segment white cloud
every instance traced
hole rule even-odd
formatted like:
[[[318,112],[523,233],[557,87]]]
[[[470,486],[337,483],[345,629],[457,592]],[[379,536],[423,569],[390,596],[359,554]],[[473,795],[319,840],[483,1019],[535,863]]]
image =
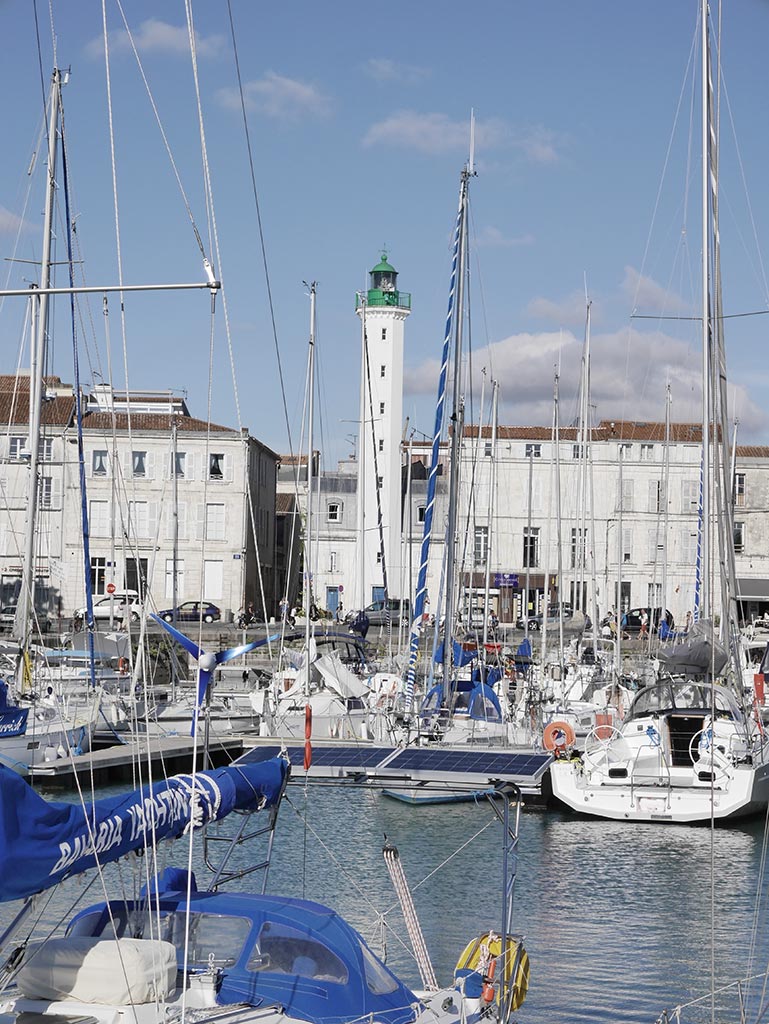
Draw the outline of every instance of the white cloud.
[[[186,26],[177,26],[152,17],[142,22],[137,30],[131,32],[137,50],[141,53],[158,53],[185,56],[189,54],[189,36]],[[203,37],[196,33],[196,50],[198,57],[204,58],[217,56],[222,52],[224,45],[224,38],[221,34]],[[110,53],[130,52],[132,48],[128,32],[124,30],[117,30],[109,33],[109,43]],[[100,35],[87,45],[86,52],[93,57],[103,56],[103,39]]]
[[[640,274],[634,267],[626,266],[621,287],[623,292],[630,302],[633,311],[649,315],[693,314],[691,303],[686,302],[681,296],[655,281],[651,278]]]
[[[595,419],[624,419],[660,422],[664,419],[666,382],[671,383],[673,421],[698,423],[701,417],[701,376],[699,354],[692,346],[661,331],[640,331],[632,327],[616,333],[591,334],[591,403],[595,408]],[[500,384],[500,424],[549,426],[552,420],[553,376],[559,367],[561,423],[565,426],[575,418],[582,351],[582,337],[574,332],[550,332],[514,334],[474,354],[474,366],[485,367]],[[767,417],[762,408],[750,399],[746,387],[730,384],[730,404],[739,409],[741,426],[748,437],[767,430]],[[439,366],[436,360],[428,360],[407,375],[408,394],[432,396],[437,388]]]
[[[20,228],[24,229],[26,227],[21,218],[4,207],[0,206],[0,234],[15,234]]]
[[[304,115],[327,116],[331,110],[331,101],[315,85],[280,75],[272,71],[266,71],[262,78],[244,84],[244,95],[247,108],[258,111],[271,117],[283,119],[300,117]],[[224,89],[219,91],[218,98],[223,105],[232,108],[239,108],[240,104],[239,94],[233,89]]]
[[[390,83],[415,84],[429,77],[430,73],[428,69],[413,65],[401,64],[388,58],[370,58],[364,66],[364,71],[372,78],[381,83]]]
[[[534,240],[533,236],[528,234],[516,237],[506,237],[501,230],[491,225],[486,225],[478,234],[475,240],[476,246],[489,247],[512,247],[525,246],[533,244]]]
[[[528,304],[526,310],[529,315],[555,324],[576,327],[584,325],[586,314],[585,294],[576,291],[562,299],[555,300],[540,296],[535,297]]]
[[[372,146],[380,144],[396,145],[433,155],[442,155],[455,152],[467,152],[469,146],[470,120],[453,120],[445,113],[422,113],[412,110],[402,110],[370,126],[363,139],[363,146]],[[529,162],[550,163],[557,159],[555,136],[541,128],[517,132],[503,119],[489,118],[475,122],[475,136],[476,152],[480,154],[499,148],[518,149]]]

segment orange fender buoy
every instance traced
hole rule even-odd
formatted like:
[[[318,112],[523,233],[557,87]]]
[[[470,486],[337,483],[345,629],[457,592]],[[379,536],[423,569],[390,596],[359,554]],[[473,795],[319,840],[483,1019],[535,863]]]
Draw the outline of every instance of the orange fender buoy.
[[[496,959],[492,958],[488,966],[486,974],[483,977],[483,982],[481,996],[482,1001],[489,1004],[494,1000],[495,992],[493,982],[496,966]]]
[[[568,722],[562,721],[553,721],[546,726],[543,735],[543,745],[547,751],[561,751],[575,744],[575,734],[573,728]]]
[[[304,770],[307,771],[310,769],[312,762],[312,746],[309,739],[305,741],[304,750]]]
[[[312,733],[312,708],[308,703],[305,708],[305,739],[310,740]]]
[[[121,675],[126,675],[128,672],[128,663],[125,658],[121,657],[118,662],[117,672]]]

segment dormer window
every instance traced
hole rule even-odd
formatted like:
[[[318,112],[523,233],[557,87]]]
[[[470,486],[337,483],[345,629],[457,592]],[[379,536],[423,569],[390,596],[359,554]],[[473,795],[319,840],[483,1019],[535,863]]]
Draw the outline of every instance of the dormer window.
[[[330,502],[327,507],[327,521],[330,523],[341,523],[342,519],[342,504],[339,502]]]

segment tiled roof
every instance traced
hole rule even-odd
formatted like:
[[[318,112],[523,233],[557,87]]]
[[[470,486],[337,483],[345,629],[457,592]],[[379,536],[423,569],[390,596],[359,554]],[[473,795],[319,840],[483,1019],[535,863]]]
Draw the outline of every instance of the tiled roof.
[[[290,514],[294,512],[296,508],[296,500],[294,494],[290,493],[276,493],[276,514]]]
[[[170,432],[171,418],[168,414],[148,413],[139,413],[133,412],[130,417],[131,430],[143,431]],[[237,429],[209,423],[203,420],[185,416],[174,416],[179,432],[205,433],[209,430],[215,433],[240,433]],[[109,412],[90,412],[83,416],[83,428],[107,433],[111,431],[113,426],[113,414]],[[119,431],[128,431],[129,417],[127,413],[119,412],[114,414],[115,428]]]
[[[739,458],[769,458],[769,446],[746,445],[742,446],[738,445],[736,448],[736,456]]]
[[[11,392],[0,389],[0,429],[17,426],[28,431],[29,423],[29,391],[25,390],[15,394]],[[59,397],[43,402],[41,413],[41,421],[43,426],[52,426],[65,427],[73,422],[75,406],[74,396]]]
[[[28,393],[30,389],[30,377],[29,373],[21,373],[17,375],[0,374],[0,392],[23,392]],[[56,376],[43,377],[44,383],[52,387],[63,387],[62,382],[60,378]]]
[[[603,420],[590,431],[593,441],[622,441],[663,442],[665,438],[665,424],[656,422],[624,421]],[[497,426],[497,437],[501,440],[547,441],[552,439],[552,428],[543,426]],[[680,423],[671,423],[669,428],[671,441],[678,442],[700,443],[702,432],[700,424]],[[561,427],[559,433],[562,441],[573,441],[578,439],[578,428],[573,426]],[[478,426],[465,426],[465,436],[478,437]],[[485,438],[491,438],[491,426],[483,426],[480,435]]]

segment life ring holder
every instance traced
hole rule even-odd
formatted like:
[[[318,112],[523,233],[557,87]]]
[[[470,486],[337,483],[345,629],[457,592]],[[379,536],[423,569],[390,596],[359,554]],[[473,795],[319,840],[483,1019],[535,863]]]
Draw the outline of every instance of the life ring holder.
[[[576,737],[573,727],[568,722],[561,720],[553,720],[545,728],[543,734],[543,745],[545,749],[554,753],[558,756],[574,746]]]
[[[591,729],[586,736],[582,756],[583,764],[587,765],[592,771],[600,767],[593,758],[599,753],[605,753],[609,746],[617,739],[622,737],[621,731],[615,726],[602,724]],[[600,729],[601,735],[597,734]],[[605,734],[609,730],[608,736]]]
[[[703,751],[704,757],[700,756],[699,745],[701,736],[707,732],[704,727],[693,735],[689,744],[689,754],[693,767],[700,763],[705,771],[709,767],[713,777],[713,781],[721,781],[727,777],[727,766],[729,758],[714,746],[712,731],[710,738],[710,746]],[[712,730],[712,724],[706,728]],[[697,755],[695,757],[695,740]]]

